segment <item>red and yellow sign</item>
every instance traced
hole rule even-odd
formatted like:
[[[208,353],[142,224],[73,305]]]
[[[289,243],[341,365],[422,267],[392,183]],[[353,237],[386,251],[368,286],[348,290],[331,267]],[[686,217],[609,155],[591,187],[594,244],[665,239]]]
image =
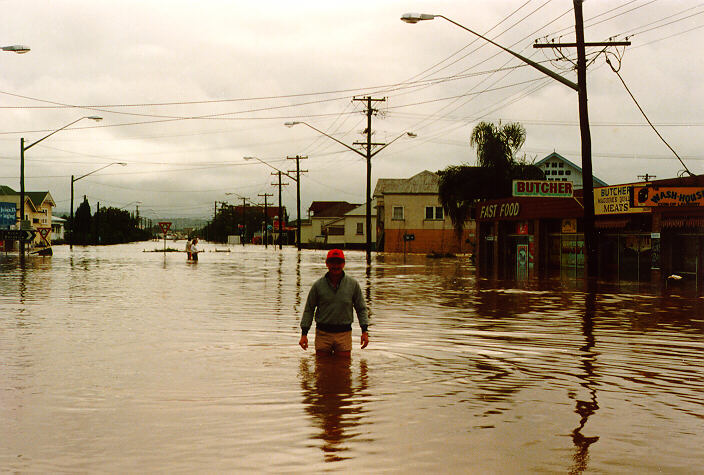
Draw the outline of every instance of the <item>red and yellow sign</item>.
[[[642,207],[704,207],[704,187],[691,187],[661,186],[646,185],[642,186],[633,186],[633,190],[631,196],[631,205]]]
[[[628,184],[594,188],[594,206],[596,215],[605,215],[631,213],[636,213],[649,212],[650,208],[631,206],[630,191],[633,186],[646,186],[641,183],[640,185]]]

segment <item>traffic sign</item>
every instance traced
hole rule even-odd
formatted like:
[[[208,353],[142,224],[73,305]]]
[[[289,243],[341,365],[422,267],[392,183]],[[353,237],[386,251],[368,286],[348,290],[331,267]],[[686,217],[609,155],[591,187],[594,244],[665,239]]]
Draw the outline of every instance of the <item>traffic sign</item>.
[[[32,230],[0,230],[0,240],[16,241],[33,241],[36,235],[36,231]]]
[[[38,231],[44,241],[48,244],[49,244],[47,237],[51,231],[51,227],[41,227],[36,229],[38,230]]]
[[[159,222],[158,224],[161,229],[163,234],[167,234],[169,230],[172,223],[173,222]]]

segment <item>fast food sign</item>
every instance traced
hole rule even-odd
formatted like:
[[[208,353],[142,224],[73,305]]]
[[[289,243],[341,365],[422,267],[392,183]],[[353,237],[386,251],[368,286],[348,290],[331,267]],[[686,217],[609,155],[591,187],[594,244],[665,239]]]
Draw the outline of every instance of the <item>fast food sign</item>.
[[[631,206],[646,207],[704,207],[704,187],[691,187],[661,186],[645,185],[641,186],[633,185],[630,197],[630,202]]]

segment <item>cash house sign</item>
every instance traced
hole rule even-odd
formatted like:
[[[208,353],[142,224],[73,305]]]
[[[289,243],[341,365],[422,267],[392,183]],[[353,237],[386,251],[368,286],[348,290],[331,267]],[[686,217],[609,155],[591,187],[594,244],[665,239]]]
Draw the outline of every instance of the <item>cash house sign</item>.
[[[631,199],[634,206],[649,207],[680,207],[684,206],[691,207],[697,207],[704,206],[704,188],[700,187],[650,186],[633,186],[632,190]]]

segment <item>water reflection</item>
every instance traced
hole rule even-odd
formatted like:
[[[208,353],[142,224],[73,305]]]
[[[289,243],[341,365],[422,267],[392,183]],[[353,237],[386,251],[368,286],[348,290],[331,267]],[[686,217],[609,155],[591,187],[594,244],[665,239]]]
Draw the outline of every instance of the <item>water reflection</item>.
[[[347,360],[304,358],[295,344],[302,303],[311,284],[324,273],[324,251],[268,250],[238,246],[226,253],[207,249],[198,265],[188,265],[181,254],[143,252],[144,244],[97,247],[57,247],[53,258],[27,259],[22,269],[17,256],[0,256],[0,421],[0,465],[6,472],[146,472],[279,473],[340,471],[452,473],[687,473],[704,464],[701,446],[704,381],[704,301],[685,292],[649,293],[601,284],[596,298],[577,281],[494,281],[478,278],[467,259],[429,259],[424,256],[381,256],[365,269],[364,252],[347,251],[349,274],[358,279],[374,312],[373,345]]]
[[[575,412],[580,416],[579,425],[572,431],[572,439],[576,449],[573,457],[574,465],[570,470],[570,474],[581,474],[587,469],[589,457],[589,447],[599,440],[598,436],[585,436],[582,432],[589,419],[599,408],[597,400],[597,378],[595,370],[595,364],[598,352],[592,351],[596,343],[594,335],[594,320],[596,308],[596,294],[591,292],[585,296],[585,310],[582,321],[582,331],[585,338],[585,343],[580,349],[580,357],[583,373],[579,376],[580,386],[588,392],[588,399],[579,399],[577,395],[572,395],[576,400]]]
[[[345,443],[359,436],[358,426],[362,424],[365,410],[362,404],[363,393],[368,389],[367,363],[363,358],[359,363],[359,378],[353,382],[351,358],[317,357],[312,360],[308,358],[301,359],[299,375],[305,409],[312,418],[314,425],[319,431],[315,438],[321,442],[321,448],[326,462],[342,461],[350,457],[343,454],[349,450]]]

